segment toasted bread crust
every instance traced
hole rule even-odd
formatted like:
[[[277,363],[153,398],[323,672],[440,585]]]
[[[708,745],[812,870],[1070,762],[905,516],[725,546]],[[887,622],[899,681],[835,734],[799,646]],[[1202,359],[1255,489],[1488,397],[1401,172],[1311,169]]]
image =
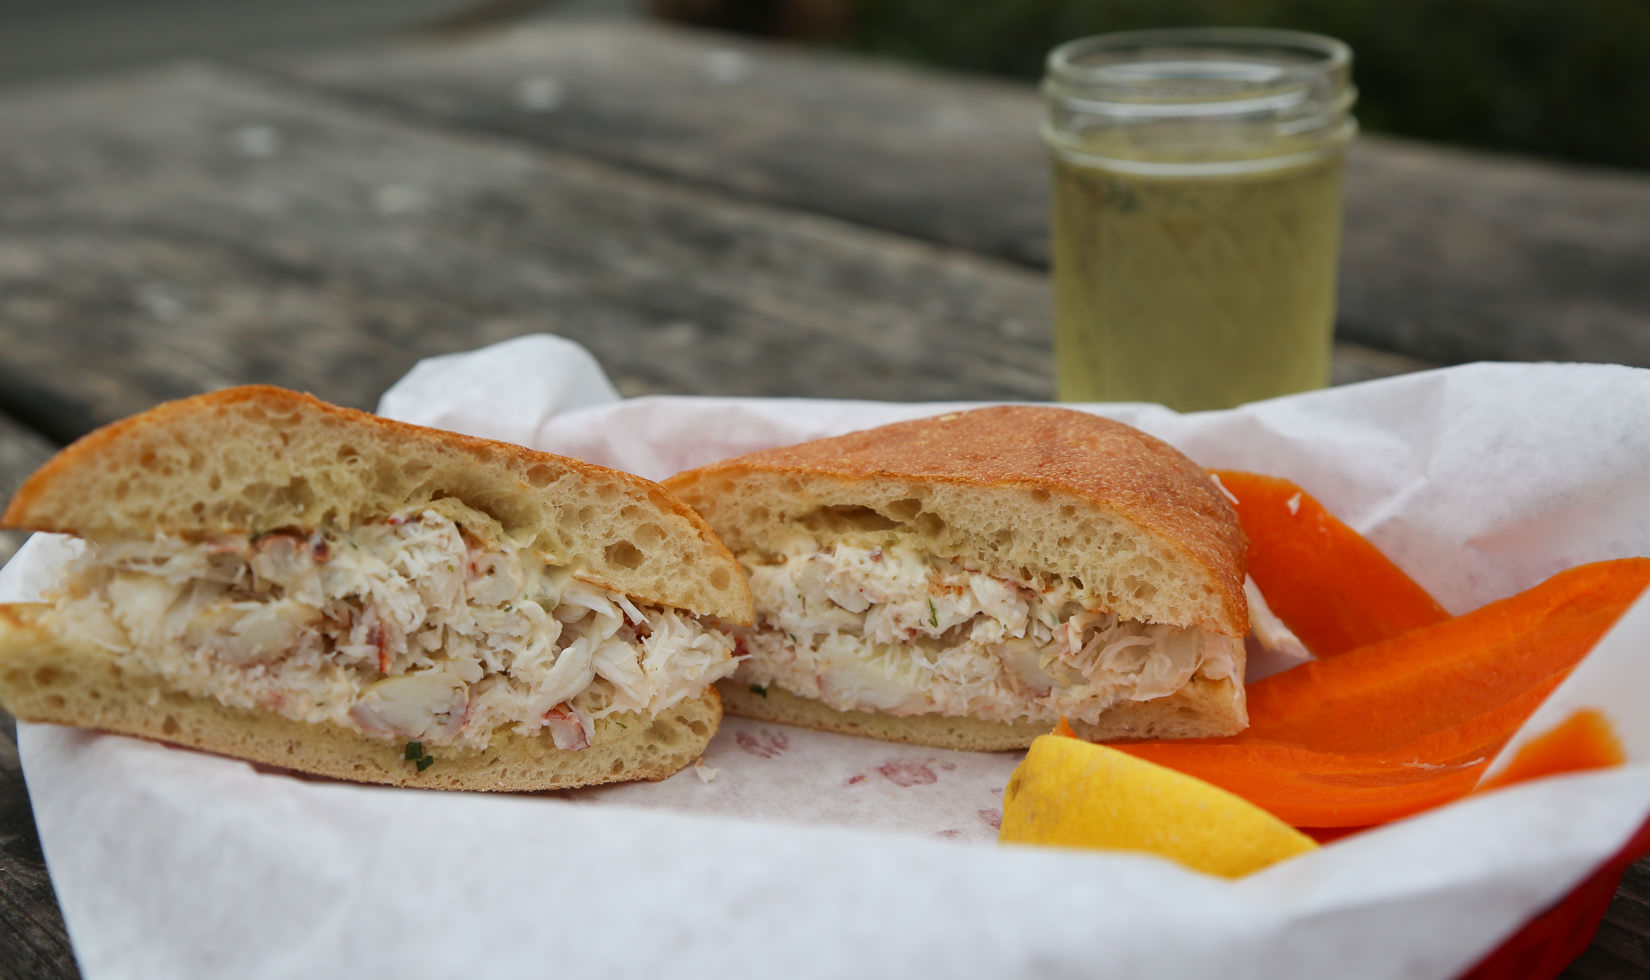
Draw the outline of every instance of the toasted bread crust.
[[[1087,413],[1051,407],[1005,406],[948,414],[745,455],[677,475],[665,483],[703,513],[733,551],[754,566],[782,561],[786,527],[803,527],[825,549],[837,540],[878,547],[911,545],[974,570],[1079,598],[1085,606],[1131,620],[1197,628],[1236,639],[1248,631],[1248,608],[1243,588],[1246,540],[1232,506],[1202,469],[1172,447],[1136,429]],[[937,714],[900,716],[874,711],[840,711],[773,685],[760,694],[737,679],[721,683],[724,701],[731,713],[830,731],[938,747],[983,750],[1023,748],[1050,728],[1046,723],[1006,724]],[[1079,732],[1091,739],[1218,736],[1236,733],[1248,725],[1242,680],[1195,677],[1180,690],[1160,699],[1115,703]],[[1242,647],[1235,645],[1235,676],[1243,676]]]
[[[172,402],[96,431],[67,448],[27,481],[0,519],[6,526],[67,533],[94,540],[251,533],[288,528],[342,530],[425,508],[463,513],[463,531],[484,542],[509,542],[580,578],[640,601],[740,623],[752,621],[751,595],[737,564],[703,519],[655,483],[610,469],[521,447],[387,420],[275,387],[249,386]],[[431,747],[437,761],[422,772],[402,755],[406,743],[367,735],[329,721],[307,723],[180,693],[136,658],[122,657],[57,631],[38,605],[0,606],[0,701],[19,718],[102,729],[175,743],[317,775],[367,782],[449,789],[540,790],[667,776],[696,759],[720,723],[720,699],[709,689],[656,715],[616,715],[598,720],[588,749],[558,751],[549,733],[525,737],[501,726],[483,748]]]
[[[664,484],[705,515],[735,554],[755,549],[764,525],[801,519],[821,508],[864,505],[883,519],[912,527],[941,553],[993,572],[1056,570],[1078,578],[1096,607],[1144,621],[1200,626],[1228,636],[1242,636],[1249,628],[1243,587],[1246,541],[1234,509],[1203,470],[1173,447],[1132,427],[1082,411],[1038,406],[998,406],[905,422],[737,457],[673,476]],[[1120,544],[1140,545],[1139,569],[1120,576],[1106,570],[1103,552]],[[1165,609],[1162,578],[1172,573],[1187,581],[1187,595],[1176,610]],[[1093,535],[1071,535],[1075,523],[1091,515],[1097,521]]]
[[[192,532],[248,533],[282,527],[348,526],[452,496],[497,519],[504,533],[521,540],[556,564],[577,566],[581,578],[643,600],[745,624],[752,618],[749,591],[731,555],[700,516],[655,483],[605,467],[509,444],[403,423],[323,402],[309,395],[270,386],[245,386],[170,402],[94,431],[63,450],[25,482],[0,518],[0,527],[69,533],[88,538]]]
[[[577,751],[556,750],[548,734],[527,737],[500,728],[485,748],[435,747],[431,751],[435,761],[422,771],[405,757],[405,742],[372,738],[329,723],[298,723],[275,714],[239,709],[172,691],[161,677],[137,673],[102,650],[75,643],[51,632],[42,624],[46,604],[0,605],[0,704],[21,720],[77,726],[186,746],[294,771],[352,781],[434,789],[522,792],[567,788],[621,781],[665,779],[699,757],[719,726],[722,711],[714,688],[651,719],[631,713],[598,719],[590,747]]]

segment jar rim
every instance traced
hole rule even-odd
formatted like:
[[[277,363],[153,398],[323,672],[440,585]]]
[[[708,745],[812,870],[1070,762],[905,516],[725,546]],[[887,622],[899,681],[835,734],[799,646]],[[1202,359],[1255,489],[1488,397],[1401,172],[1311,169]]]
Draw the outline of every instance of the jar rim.
[[[1335,96],[1350,85],[1351,48],[1337,39],[1307,32],[1261,28],[1176,28],[1118,32],[1079,38],[1056,47],[1048,56],[1044,89],[1051,97],[1089,105],[1090,110],[1119,115],[1177,116],[1190,113],[1228,115],[1278,112]]]

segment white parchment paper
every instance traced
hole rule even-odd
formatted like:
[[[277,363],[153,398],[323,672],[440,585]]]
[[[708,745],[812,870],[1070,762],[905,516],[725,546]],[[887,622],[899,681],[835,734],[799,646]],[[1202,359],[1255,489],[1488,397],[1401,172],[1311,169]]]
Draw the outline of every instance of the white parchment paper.
[[[996,847],[1001,791],[1018,756],[932,751],[729,719],[699,765],[663,782],[509,798],[353,786],[261,772],[241,763],[114,736],[20,725],[20,747],[43,844],[80,964],[87,977],[703,975],[760,976],[1447,976],[1466,967],[1611,855],[1650,811],[1650,601],[1641,600],[1525,727],[1538,733],[1581,706],[1601,707],[1614,721],[1632,762],[1619,770],[1547,780],[1475,798],[1336,843],[1236,883],[1205,877],[1149,857]],[[1455,612],[1506,596],[1574,563],[1650,553],[1650,371],[1604,365],[1484,365],[1424,373],[1192,416],[1140,404],[1090,407],[1165,437],[1207,466],[1253,469],[1295,478],[1381,547]],[[558,338],[532,337],[421,364],[382,398],[384,414],[559,451],[657,478],[731,453],[942,411],[939,405],[656,397],[620,402],[587,352]],[[39,536],[0,575],[0,599],[29,597],[56,560],[61,541]]]

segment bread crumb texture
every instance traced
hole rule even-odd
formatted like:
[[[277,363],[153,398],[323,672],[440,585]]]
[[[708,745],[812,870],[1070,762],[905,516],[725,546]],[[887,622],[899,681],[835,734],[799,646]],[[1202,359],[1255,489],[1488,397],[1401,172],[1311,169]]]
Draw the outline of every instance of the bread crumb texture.
[[[1050,407],[1000,406],[938,416],[742,456],[676,475],[665,484],[704,516],[735,554],[760,560],[778,550],[772,542],[787,524],[804,527],[825,543],[838,539],[866,540],[880,534],[916,538],[933,553],[976,569],[1048,588],[1063,580],[1092,607],[1138,621],[1200,627],[1233,637],[1249,630],[1243,591],[1245,539],[1234,510],[1203,470],[1175,448],[1132,427],[1084,412]]]
[[[449,496],[496,521],[493,531],[588,580],[625,594],[742,624],[751,619],[749,592],[731,556],[701,518],[653,482],[578,460],[394,421],[328,404],[307,395],[269,386],[246,386],[172,402],[93,432],[64,450],[23,485],[0,520],[5,527],[68,533],[91,539],[151,535],[159,528],[175,533],[255,533],[281,528],[347,527],[434,504]]]

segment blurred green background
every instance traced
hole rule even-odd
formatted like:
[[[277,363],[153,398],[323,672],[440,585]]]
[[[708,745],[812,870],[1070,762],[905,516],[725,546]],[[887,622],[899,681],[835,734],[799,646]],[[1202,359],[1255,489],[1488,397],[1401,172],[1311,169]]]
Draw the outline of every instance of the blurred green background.
[[[1365,128],[1429,140],[1650,170],[1650,0],[1132,0],[674,0],[655,0],[655,12],[712,26],[802,38],[908,61],[1024,79],[1039,78],[1045,53],[1063,40],[1109,31],[1169,26],[1242,25],[1290,28],[1330,34],[1352,45],[1360,100],[1357,113]]]

